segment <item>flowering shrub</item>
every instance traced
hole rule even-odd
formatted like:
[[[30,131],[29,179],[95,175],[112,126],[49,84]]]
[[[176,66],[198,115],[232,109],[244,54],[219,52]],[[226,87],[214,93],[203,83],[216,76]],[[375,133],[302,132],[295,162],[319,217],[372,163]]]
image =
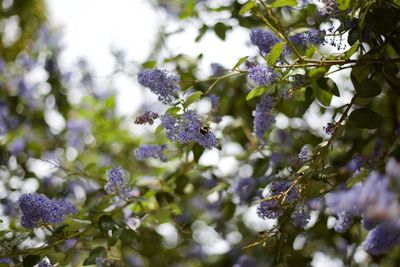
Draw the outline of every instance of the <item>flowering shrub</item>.
[[[146,101],[136,115],[128,119],[117,115],[115,96],[98,82],[88,63],[81,59],[74,71],[62,70],[57,63],[61,50],[55,33],[47,23],[43,1],[14,1],[2,5],[1,22],[19,16],[21,35],[15,40],[2,39],[0,65],[0,265],[23,266],[230,266],[303,266],[314,264],[321,253],[346,265],[377,263],[381,266],[396,266],[400,259],[400,111],[399,107],[400,79],[400,3],[396,0],[313,0],[227,1],[219,6],[218,1],[158,1],[159,7],[184,25],[199,25],[198,37],[192,42],[201,42],[205,33],[214,34],[223,41],[239,27],[248,32],[248,38],[234,41],[249,44],[252,55],[231,54],[236,63],[229,67],[213,62],[208,78],[203,76],[207,70],[200,69],[202,54],[194,58],[178,53],[167,58],[158,44],[147,62],[131,64],[121,53],[114,53],[118,73],[129,77],[158,98],[157,102]],[[29,78],[35,70],[47,74],[33,82]],[[161,33],[160,43],[165,43],[173,33]],[[129,76],[135,68],[135,78]]]

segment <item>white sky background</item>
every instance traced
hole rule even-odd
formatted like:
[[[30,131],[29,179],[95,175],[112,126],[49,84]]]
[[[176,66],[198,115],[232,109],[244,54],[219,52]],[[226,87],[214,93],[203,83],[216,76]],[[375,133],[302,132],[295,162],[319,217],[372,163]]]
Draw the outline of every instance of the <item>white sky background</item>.
[[[148,0],[70,0],[66,1],[52,0],[47,0],[49,6],[50,16],[53,25],[62,27],[62,43],[65,47],[61,60],[62,66],[68,70],[76,63],[79,58],[85,58],[95,70],[100,82],[102,77],[106,77],[113,69],[113,58],[110,52],[111,46],[126,51],[127,59],[141,62],[145,61],[153,45],[157,31],[160,25],[167,25],[172,32],[182,25],[170,18],[161,10],[155,11]],[[200,43],[193,42],[197,34],[197,24],[184,24],[185,31],[172,37],[168,43],[168,48],[175,54],[181,53],[194,56],[204,52],[204,58],[201,66],[205,73],[209,73],[209,65],[213,62],[217,62],[231,68],[240,57],[254,53],[246,44],[248,40],[248,31],[241,29],[227,35],[227,42],[222,42],[212,33],[206,34]],[[119,112],[125,115],[130,115],[139,107],[143,100],[142,90],[134,79],[118,78],[115,83],[118,94],[118,106]]]

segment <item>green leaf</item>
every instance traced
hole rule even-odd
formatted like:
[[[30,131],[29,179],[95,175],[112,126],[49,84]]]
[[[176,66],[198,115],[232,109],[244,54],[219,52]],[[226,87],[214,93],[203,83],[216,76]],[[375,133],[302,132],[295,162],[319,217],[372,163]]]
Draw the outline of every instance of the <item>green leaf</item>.
[[[350,6],[351,1],[349,0],[336,0],[338,8],[341,10],[347,10]]]
[[[350,113],[349,119],[355,126],[359,128],[374,129],[378,128],[382,124],[383,120],[382,116],[371,110],[366,108],[362,108],[354,110],[351,114]]]
[[[380,94],[382,90],[381,91],[381,86],[375,81],[371,79],[365,79],[359,84],[355,87],[355,89],[357,92],[359,97],[363,98],[367,98],[376,96]]]
[[[324,77],[326,72],[327,72],[327,68],[325,67],[319,67],[317,68],[311,69],[309,72],[309,76],[312,78],[316,79]]]
[[[200,100],[200,98],[203,93],[204,92],[198,91],[193,93],[186,99],[186,100],[183,105],[185,107],[187,107],[198,100],[199,98]]]
[[[240,67],[240,65],[247,61],[247,60],[249,57],[250,56],[246,56],[241,58],[237,61],[237,62],[233,67],[232,69],[236,69],[236,68]]]
[[[102,215],[104,216],[101,216],[98,222],[98,225],[101,231],[106,232],[113,229],[115,224],[114,220],[110,216],[106,215]]]
[[[239,12],[239,15],[242,16],[247,12],[251,10],[252,8],[256,6],[256,1],[252,0],[248,1],[245,5],[243,5]]]
[[[221,22],[219,22],[214,25],[214,31],[217,36],[222,40],[225,40],[226,36],[226,31],[232,28],[230,27],[232,26],[227,26],[227,25]]]
[[[157,63],[156,61],[152,60],[148,61],[147,61],[143,63],[142,62],[142,66],[141,64],[142,68],[146,68],[151,69],[155,67]]]
[[[280,56],[285,46],[286,45],[282,42],[275,44],[271,50],[269,54],[268,61],[268,65],[272,67],[276,62]]]
[[[23,267],[32,267],[37,264],[40,260],[41,259],[39,255],[29,255],[23,258]]]
[[[156,134],[160,134],[164,128],[162,124],[161,124],[156,128],[155,132]]]
[[[258,87],[254,89],[247,94],[246,99],[247,101],[252,99],[265,93],[267,89],[265,86],[262,86]]]
[[[366,177],[367,177],[370,172],[371,171],[367,170],[364,169],[356,175],[352,176],[347,182],[346,184],[346,188],[350,188],[355,184],[359,182],[360,182],[364,181]]]
[[[174,114],[172,115],[176,114],[181,111],[181,108],[176,106],[175,106],[173,107],[172,107],[166,110],[166,113],[170,114]]]
[[[348,58],[349,58],[358,50],[360,43],[358,39],[351,47],[348,51],[345,52],[345,56]]]
[[[204,24],[203,25],[199,30],[198,36],[195,38],[195,42],[199,42],[205,34],[207,32],[208,28],[208,26]]]
[[[298,4],[296,0],[277,0],[273,2],[271,6],[274,8],[282,7],[287,6],[297,6]]]
[[[318,88],[316,94],[317,98],[322,105],[326,107],[330,105],[332,97],[332,94],[324,90]]]
[[[96,258],[99,257],[105,257],[107,254],[107,252],[105,248],[103,247],[98,247],[94,249],[90,252],[88,259],[87,257],[83,263],[84,266],[94,264],[96,263]]]
[[[318,86],[319,87],[324,90],[338,97],[340,97],[340,93],[337,86],[332,79],[328,78],[321,78],[316,81],[316,82]]]

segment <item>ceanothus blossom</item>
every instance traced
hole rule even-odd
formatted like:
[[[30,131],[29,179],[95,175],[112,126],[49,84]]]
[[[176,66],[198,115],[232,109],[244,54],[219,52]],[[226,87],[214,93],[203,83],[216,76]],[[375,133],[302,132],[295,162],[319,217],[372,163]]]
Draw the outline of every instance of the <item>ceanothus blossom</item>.
[[[256,184],[255,180],[252,178],[239,178],[234,181],[234,182],[232,186],[232,191],[239,199],[241,204],[242,203],[246,203],[250,198],[251,197]]]
[[[29,194],[22,194],[18,202],[22,214],[21,221],[21,225],[26,228],[35,228],[42,224],[54,224],[61,223],[64,219],[67,214],[73,214],[77,212],[75,207],[71,203],[66,200],[62,199],[50,199],[46,196],[42,194],[33,193]]]
[[[268,95],[264,94],[266,95],[263,95],[259,103],[257,103],[255,111],[253,111],[254,121],[254,133],[258,138],[263,139],[265,132],[268,131],[275,122],[275,117],[273,113],[274,102],[272,97]]]
[[[274,200],[268,200],[260,202],[258,206],[257,207],[257,214],[260,218],[265,219],[275,219],[283,215],[283,211],[281,206],[279,202],[278,201],[273,199]]]
[[[176,117],[172,117],[174,116],[168,114],[161,116],[161,122],[166,132],[167,138],[174,142],[178,142],[182,144],[186,144],[193,141],[206,148],[210,149],[217,146],[217,141],[215,135],[207,129],[204,129],[204,124],[200,120],[197,114],[193,111],[188,111]]]
[[[368,177],[364,183],[355,185],[351,189],[331,193],[326,196],[326,202],[329,208],[334,212],[338,214],[342,212],[346,212],[354,215],[361,214],[363,219],[375,222],[382,222],[397,219],[400,214],[400,206],[396,198],[396,195],[388,189],[389,178],[376,172],[372,172]]]
[[[146,159],[151,157],[157,159],[157,158],[166,163],[167,159],[163,154],[164,150],[168,147],[165,145],[142,145],[134,151],[135,155],[138,160],[142,161]]]
[[[297,211],[293,213],[291,217],[294,225],[301,228],[305,228],[309,222],[311,218],[310,214],[304,211]]]
[[[279,40],[274,34],[274,33],[264,30],[260,28],[256,28],[251,30],[250,37],[251,44],[257,46],[261,53],[264,55],[269,53],[275,44],[279,42]]]
[[[289,40],[295,44],[298,45],[305,47],[310,46],[316,46],[324,43],[325,41],[325,31],[317,30],[315,29],[311,29],[307,31],[302,33],[299,33],[293,36],[289,37]]]
[[[363,243],[363,247],[369,254],[374,255],[379,255],[385,253],[393,247],[399,245],[400,245],[400,228],[398,224],[394,224],[390,222],[380,224],[375,228],[369,232],[364,242]]]
[[[256,65],[254,66],[249,68],[248,71],[248,75],[249,79],[256,83],[257,85],[264,86],[268,85],[277,80],[278,76],[275,71],[271,68],[265,65]]]
[[[129,196],[130,191],[128,187],[127,188],[127,183],[125,175],[125,170],[120,167],[116,166],[108,170],[107,173],[108,182],[105,186],[105,190],[108,194],[112,195],[116,195],[122,198],[128,198]]]
[[[145,87],[149,88],[154,94],[158,95],[158,99],[159,101],[167,104],[177,97],[177,92],[181,88],[179,87],[180,77],[176,75],[171,74],[165,70],[155,69],[146,69],[139,71],[138,76],[138,82]]]
[[[138,116],[135,120],[135,124],[145,124],[147,123],[151,125],[155,122],[153,121],[159,117],[159,114],[155,112],[150,111],[146,111],[145,113]]]

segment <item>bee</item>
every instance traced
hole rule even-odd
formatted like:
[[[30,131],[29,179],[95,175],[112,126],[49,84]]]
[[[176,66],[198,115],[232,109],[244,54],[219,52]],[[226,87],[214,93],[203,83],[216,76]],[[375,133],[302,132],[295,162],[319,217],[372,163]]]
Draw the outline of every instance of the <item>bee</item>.
[[[200,133],[204,135],[205,134],[209,133],[210,131],[210,126],[208,125],[202,125],[200,128]]]

